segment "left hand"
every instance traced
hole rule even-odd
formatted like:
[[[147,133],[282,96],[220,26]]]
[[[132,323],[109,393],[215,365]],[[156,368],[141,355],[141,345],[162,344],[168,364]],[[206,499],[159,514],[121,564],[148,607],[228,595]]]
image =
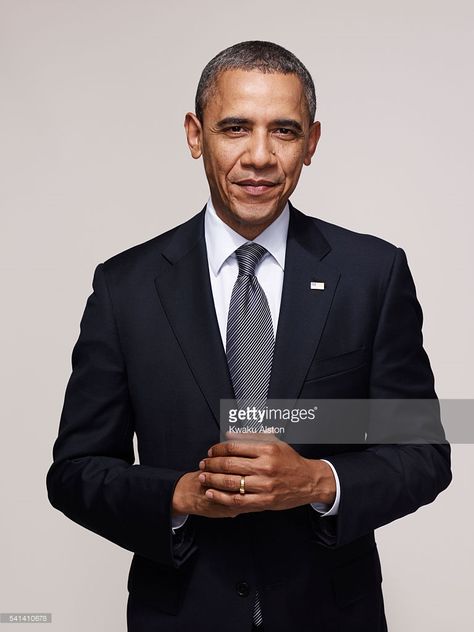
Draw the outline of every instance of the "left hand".
[[[321,502],[330,505],[334,502],[336,491],[335,478],[329,465],[323,461],[304,458],[288,444],[271,435],[240,434],[238,440],[233,433],[231,440],[213,445],[208,452],[209,457],[202,460],[199,465],[201,472],[199,479],[202,485],[207,488],[206,496],[217,503],[238,508],[240,513],[268,510],[283,510],[314,502]],[[245,495],[239,492],[241,476],[245,476]]]

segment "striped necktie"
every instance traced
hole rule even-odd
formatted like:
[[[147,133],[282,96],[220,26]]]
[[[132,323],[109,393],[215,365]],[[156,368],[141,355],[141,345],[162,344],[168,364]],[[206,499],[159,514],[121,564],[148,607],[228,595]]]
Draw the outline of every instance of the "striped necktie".
[[[267,251],[262,245],[249,241],[235,251],[239,267],[239,271],[231,296],[227,325],[226,355],[236,399],[240,408],[250,405],[255,405],[263,408],[266,402],[271,372],[274,346],[274,334],[270,310],[266,296],[255,275],[255,268]],[[253,622],[256,627],[261,626],[263,621],[259,595],[257,590],[254,606]]]

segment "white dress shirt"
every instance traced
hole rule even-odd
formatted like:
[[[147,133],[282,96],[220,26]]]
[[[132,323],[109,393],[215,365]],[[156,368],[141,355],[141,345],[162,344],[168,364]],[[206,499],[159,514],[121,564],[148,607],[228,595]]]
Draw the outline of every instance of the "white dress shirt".
[[[226,347],[227,318],[233,287],[238,275],[238,264],[235,250],[249,241],[230,227],[218,217],[210,198],[207,203],[204,221],[205,237],[211,286],[216,313],[224,351]],[[273,323],[274,335],[276,335],[283,283],[289,216],[289,207],[288,202],[279,217],[253,240],[268,250],[256,267],[255,274],[267,298]],[[336,499],[331,507],[323,503],[311,503],[313,508],[324,516],[337,515],[340,497],[339,479],[334,467],[329,461],[323,459],[332,469],[336,482]],[[183,525],[188,515],[172,517],[173,531]]]

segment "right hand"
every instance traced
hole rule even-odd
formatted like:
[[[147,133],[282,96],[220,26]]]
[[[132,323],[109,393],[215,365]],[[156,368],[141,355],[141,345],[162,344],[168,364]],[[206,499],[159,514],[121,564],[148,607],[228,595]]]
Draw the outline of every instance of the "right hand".
[[[198,478],[202,472],[199,470],[184,474],[178,481],[175,487],[172,502],[172,515],[193,514],[213,518],[218,518],[235,517],[242,512],[242,508],[226,506],[216,503],[205,495],[206,487],[202,485]]]

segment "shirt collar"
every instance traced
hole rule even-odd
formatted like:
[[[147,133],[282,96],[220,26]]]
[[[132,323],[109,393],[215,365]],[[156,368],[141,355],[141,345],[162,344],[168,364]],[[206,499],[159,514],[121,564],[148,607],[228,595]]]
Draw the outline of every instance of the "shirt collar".
[[[211,269],[214,275],[217,276],[223,264],[235,251],[239,247],[249,241],[235,231],[218,217],[210,197],[207,203],[204,221],[205,235],[207,254]],[[284,271],[287,235],[289,222],[289,206],[288,201],[281,214],[259,235],[253,241],[263,246],[274,258]]]

